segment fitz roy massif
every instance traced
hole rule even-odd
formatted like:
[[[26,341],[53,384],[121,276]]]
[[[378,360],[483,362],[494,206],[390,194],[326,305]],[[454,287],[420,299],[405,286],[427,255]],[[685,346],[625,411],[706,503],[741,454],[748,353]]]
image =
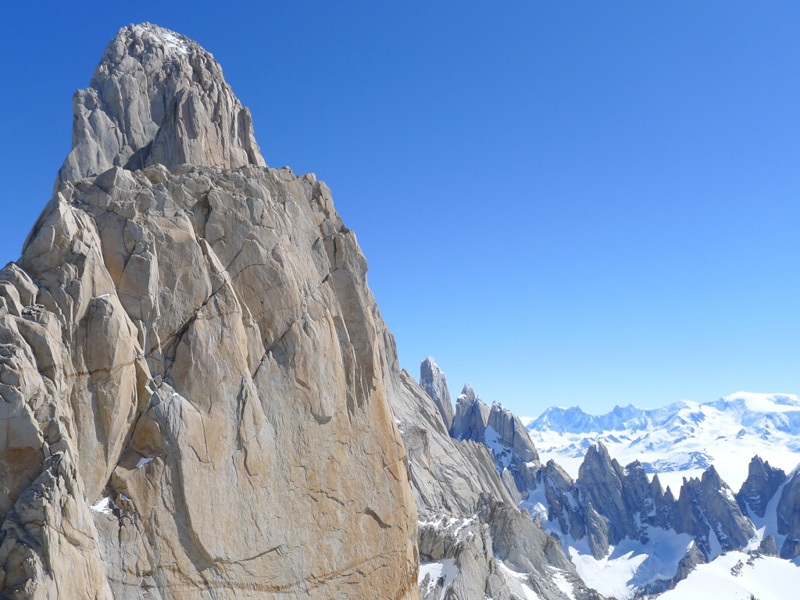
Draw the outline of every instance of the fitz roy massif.
[[[778,448],[800,432],[800,403],[795,397],[745,395],[712,405],[681,405],[650,414],[626,408],[613,419],[552,410],[527,423],[498,404],[486,405],[468,385],[453,404],[444,375],[431,358],[422,363],[419,383],[398,365],[396,347],[366,283],[367,265],[354,236],[334,210],[329,189],[314,177],[264,165],[249,112],[234,95],[210,53],[178,33],[144,23],[123,28],[109,44],[87,88],[74,95],[73,146],[56,178],[55,189],[17,259],[0,271],[0,598],[111,600],[329,598],[411,600],[582,600],[631,597],[706,598],[709,586],[727,598],[790,598],[800,585],[800,472],[774,458],[793,455]],[[716,456],[698,443],[713,433],[758,451],[759,457]],[[728,472],[742,475],[729,487]],[[615,455],[634,460],[623,467]]]

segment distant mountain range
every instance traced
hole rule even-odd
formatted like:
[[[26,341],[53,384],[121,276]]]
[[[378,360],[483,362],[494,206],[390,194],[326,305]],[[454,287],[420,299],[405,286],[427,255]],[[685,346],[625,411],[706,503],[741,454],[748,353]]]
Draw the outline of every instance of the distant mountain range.
[[[800,400],[796,395],[737,392],[716,401],[702,404],[686,401],[677,402],[660,409],[640,409],[633,406],[615,407],[611,412],[598,416],[589,414],[577,407],[569,408],[550,407],[537,418],[522,417],[544,463],[551,457],[575,478],[587,448],[601,441],[622,465],[639,459],[648,475],[658,473],[662,484],[669,485],[676,494],[684,478],[697,477],[712,464],[725,482],[735,489],[745,480],[750,459],[755,455],[788,472],[800,462]]]
[[[450,433],[455,439],[479,442],[488,448],[507,488],[539,526],[560,542],[586,586],[618,599],[659,595],[674,588],[693,598],[710,584],[731,591],[731,597],[748,597],[753,591],[772,598],[800,580],[800,468],[793,468],[800,460],[800,400],[794,395],[739,392],[710,403],[679,402],[661,409],[645,410],[632,406],[618,407],[603,416],[590,415],[579,408],[550,408],[537,419],[518,418],[497,403],[485,406],[468,385],[457,400]],[[766,572],[775,573],[776,585],[764,585],[762,579]]]

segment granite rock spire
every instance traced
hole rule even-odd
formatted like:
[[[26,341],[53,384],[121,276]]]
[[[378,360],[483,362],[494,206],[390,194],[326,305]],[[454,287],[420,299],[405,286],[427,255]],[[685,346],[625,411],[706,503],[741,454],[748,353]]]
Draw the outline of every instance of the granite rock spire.
[[[72,148],[58,174],[58,183],[96,176],[114,166],[134,170],[160,163],[170,169],[184,163],[214,168],[235,168],[247,165],[265,166],[254,136],[250,112],[238,100],[224,79],[221,68],[212,55],[195,42],[182,35],[148,23],[123,27],[107,47],[88,88],[77,91],[73,99],[73,135]]]

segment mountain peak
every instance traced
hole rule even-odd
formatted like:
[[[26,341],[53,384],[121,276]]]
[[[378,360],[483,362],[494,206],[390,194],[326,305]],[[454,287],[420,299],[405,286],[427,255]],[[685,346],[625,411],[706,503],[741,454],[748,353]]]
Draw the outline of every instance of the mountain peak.
[[[120,29],[120,33],[124,31],[131,31],[135,37],[141,40],[157,46],[168,55],[174,53],[187,55],[191,52],[200,53],[206,52],[197,43],[183,35],[147,22],[136,25],[132,25],[127,28]]]
[[[149,23],[123,27],[108,45],[88,87],[77,91],[73,99],[73,133],[72,148],[58,174],[58,183],[94,176],[114,166],[135,170],[160,163],[170,169],[185,163],[222,169],[265,164],[255,139],[250,111],[242,106],[223,77],[222,70],[211,54],[185,36]]]
[[[420,365],[420,384],[434,402],[441,415],[446,429],[449,430],[452,425],[454,417],[454,412],[445,375],[434,361],[433,357],[428,356]]]

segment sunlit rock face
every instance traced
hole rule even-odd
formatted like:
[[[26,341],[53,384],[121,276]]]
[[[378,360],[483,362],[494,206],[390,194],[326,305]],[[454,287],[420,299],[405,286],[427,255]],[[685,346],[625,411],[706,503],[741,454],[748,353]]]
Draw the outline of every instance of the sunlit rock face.
[[[170,169],[185,163],[223,169],[230,169],[248,165],[265,166],[254,136],[252,120],[248,109],[243,107],[223,78],[222,70],[211,54],[195,42],[177,33],[147,23],[123,28],[108,45],[87,89],[77,91],[73,99],[73,147],[59,172],[58,182],[75,181],[102,173],[115,165],[134,170],[161,163]]]
[[[431,358],[422,363],[420,386],[402,371],[399,379],[391,378],[390,398],[408,454],[411,477],[419,513],[420,595],[423,600],[489,598],[497,600],[532,597],[548,600],[600,600],[602,596],[585,585],[557,539],[547,534],[528,512],[518,508],[522,491],[535,486],[536,473],[540,466],[536,450],[519,418],[498,404],[486,406],[468,384],[457,399],[455,408],[443,405],[443,399],[449,397],[444,376]]]
[[[436,405],[441,415],[445,426],[448,430],[452,425],[455,416],[445,376],[432,357],[428,357],[420,364],[420,384]]]
[[[404,447],[387,399],[387,381],[400,375],[385,370],[395,352],[366,283],[366,262],[354,237],[335,212],[328,188],[313,177],[264,167],[248,115],[230,91],[211,55],[180,35],[149,25],[124,27],[108,47],[89,89],[76,94],[74,146],[59,175],[56,192],[31,232],[19,260],[0,271],[0,594],[11,599],[104,598],[417,598],[417,516]]]

